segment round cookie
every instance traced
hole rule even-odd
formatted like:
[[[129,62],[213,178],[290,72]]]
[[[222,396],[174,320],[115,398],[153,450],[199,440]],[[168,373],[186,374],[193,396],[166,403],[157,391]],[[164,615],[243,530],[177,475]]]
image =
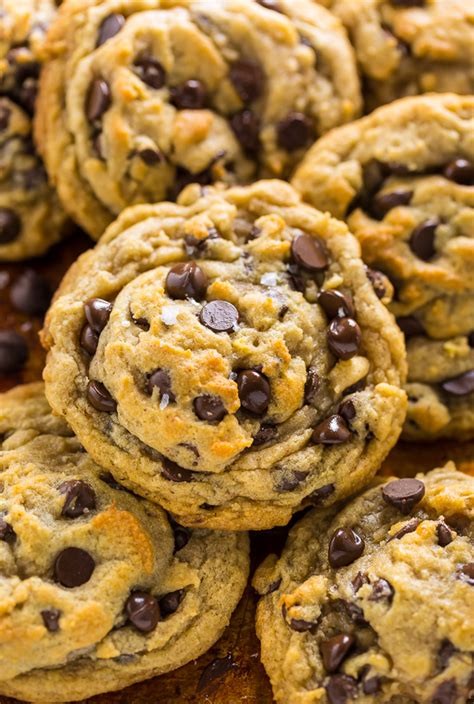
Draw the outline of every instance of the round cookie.
[[[94,249],[82,256],[65,277],[47,317],[42,341],[49,350],[45,375],[49,403],[71,424],[84,446],[125,485],[167,507],[184,524],[229,529],[259,529],[287,523],[293,512],[310,503],[330,503],[357,490],[371,478],[398,436],[405,413],[405,354],[402,336],[376,293],[361,260],[359,246],[344,224],[303,204],[288,183],[265,181],[221,191],[209,187],[189,186],[175,203],[129,207],[106,232]]]
[[[276,703],[283,704],[465,704],[474,688],[474,620],[474,478],[457,472],[452,463],[414,479],[391,479],[361,494],[341,510],[311,511],[292,529],[281,557],[271,556],[258,568],[253,584],[261,596],[257,609],[257,632],[261,641],[261,657],[272,682]]]
[[[345,220],[361,243],[364,262],[382,271],[392,280],[396,294],[390,306],[407,338],[409,412],[403,435],[411,439],[434,439],[438,437],[470,438],[474,433],[474,98],[447,94],[407,98],[381,108],[365,118],[325,136],[314,145],[293,178],[293,184],[308,202]]]
[[[2,438],[0,457],[0,693],[29,701],[54,702],[78,700],[102,692],[115,690],[181,666],[205,651],[220,637],[244,589],[248,572],[248,539],[244,533],[213,533],[203,530],[188,531],[174,523],[163,510],[124,490],[88,456],[63,421],[52,416],[40,382],[0,395],[0,433]]]
[[[197,0],[191,4],[185,0],[76,0],[63,4],[47,40],[50,59],[42,76],[36,134],[48,169],[69,212],[95,239],[127,205],[171,199],[188,183],[247,183],[258,177],[286,177],[316,136],[357,116],[361,103],[355,57],[342,24],[331,13],[309,0],[280,0],[277,4],[243,0]]]

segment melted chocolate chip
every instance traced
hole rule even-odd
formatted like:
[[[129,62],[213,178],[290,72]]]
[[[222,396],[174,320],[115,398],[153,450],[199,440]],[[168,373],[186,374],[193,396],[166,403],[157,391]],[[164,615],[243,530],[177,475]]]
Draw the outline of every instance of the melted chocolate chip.
[[[129,620],[138,631],[146,633],[153,631],[160,620],[160,609],[157,599],[149,593],[141,591],[136,591],[129,596],[125,604],[125,612]]]
[[[347,360],[353,357],[359,352],[362,336],[360,328],[356,321],[350,317],[334,318],[330,324],[327,331],[327,340],[330,351],[339,359]]]
[[[436,527],[436,531],[439,547],[445,547],[450,544],[453,540],[453,536],[452,532],[446,524],[441,520]]]
[[[335,485],[331,483],[319,488],[310,493],[306,498],[312,504],[316,506],[322,505],[326,500],[330,496],[334,493],[335,489]]]
[[[0,244],[7,244],[17,239],[20,234],[22,227],[21,219],[14,210],[10,208],[0,207]]]
[[[341,633],[323,641],[320,645],[320,649],[324,665],[327,672],[332,673],[338,670],[339,667],[347,656],[355,643],[355,638],[351,635]]]
[[[24,365],[28,357],[28,347],[24,338],[13,330],[0,330],[0,374],[12,373],[20,370]]]
[[[392,209],[396,207],[409,204],[413,195],[413,191],[406,190],[400,188],[390,192],[377,194],[373,200],[370,212],[377,219],[382,220],[387,213]]]
[[[315,237],[305,234],[300,234],[293,240],[291,249],[294,261],[300,266],[310,271],[315,272],[321,271],[327,267],[329,263],[326,247],[323,241]]]
[[[280,12],[281,14],[282,10],[281,7],[277,1],[278,0],[257,0],[258,4],[265,8],[276,12]]]
[[[216,396],[208,395],[201,395],[203,396],[196,397],[193,402],[193,408],[196,415],[199,419],[208,422],[219,422],[227,415],[227,411],[223,402],[222,399]]]
[[[100,298],[94,298],[88,300],[84,305],[84,310],[87,321],[93,330],[99,335],[105,327],[110,317],[113,305],[110,302]]]
[[[177,464],[167,458],[163,458],[162,462],[163,466],[161,471],[161,475],[167,480],[179,483],[185,482],[189,482],[193,481],[194,477],[193,473],[191,471],[181,467]]]
[[[278,435],[278,431],[276,427],[266,424],[262,424],[253,439],[253,446],[259,446],[264,444],[274,439]]]
[[[260,144],[259,134],[260,132],[260,120],[258,116],[249,109],[245,109],[231,117],[230,124],[232,129],[243,150],[248,153],[253,154],[259,150]]]
[[[173,525],[174,541],[175,546],[174,549],[174,553],[178,552],[186,546],[190,539],[191,535],[190,530],[178,524]]]
[[[214,300],[204,305],[199,315],[199,319],[202,324],[214,332],[218,333],[225,332],[229,333],[234,331],[239,321],[239,313],[236,307],[230,302],[223,300]]]
[[[383,486],[381,490],[384,501],[398,510],[404,515],[409,514],[415,505],[421,501],[425,493],[425,487],[423,482],[417,479],[411,478],[405,478],[392,481]]]
[[[328,556],[330,566],[336,569],[351,564],[362,555],[365,545],[364,541],[352,528],[339,528],[333,534],[329,543]]]
[[[50,303],[52,292],[49,284],[41,275],[30,269],[28,269],[19,277],[13,285],[10,292],[10,299],[14,307],[21,312],[30,315],[43,315],[46,311]]]
[[[346,704],[357,697],[357,681],[350,676],[342,674],[338,674],[336,675],[332,675],[325,686],[329,704]]]
[[[369,579],[367,574],[366,573],[358,572],[356,576],[352,581],[351,583],[353,587],[355,595],[360,590],[363,585],[369,583]]]
[[[348,399],[341,404],[338,410],[339,415],[343,417],[345,421],[349,424],[355,419],[356,415],[356,410],[354,404],[352,400]]]
[[[234,62],[230,67],[229,76],[232,83],[237,93],[243,102],[247,104],[258,98],[262,94],[265,80],[265,77],[261,67],[256,62],[249,60],[241,59]]]
[[[192,298],[198,300],[202,300],[206,293],[208,282],[207,276],[201,268],[194,262],[184,262],[178,264],[171,268],[166,278],[166,282],[165,286],[167,295],[173,299],[181,299]]]
[[[279,146],[286,151],[294,151],[303,148],[314,139],[315,135],[312,121],[302,113],[298,112],[291,112],[282,120],[277,124],[277,141]]]
[[[342,604],[350,619],[359,626],[366,627],[370,624],[365,620],[363,610],[357,605],[351,602],[342,600]]]
[[[48,631],[53,633],[59,631],[59,619],[62,613],[60,610],[53,608],[45,610],[43,610],[40,612],[45,627]]]
[[[455,679],[450,679],[440,684],[437,688],[431,700],[431,704],[456,704],[458,697],[458,690]]]
[[[309,404],[313,402],[317,391],[319,387],[320,383],[319,375],[316,370],[316,367],[310,366],[307,370],[307,376],[304,389],[304,397],[305,403]]]
[[[108,413],[112,413],[117,409],[117,404],[106,387],[101,382],[93,380],[89,382],[86,391],[86,397],[91,404],[96,410]]]
[[[240,401],[243,408],[252,413],[258,415],[262,415],[266,413],[270,402],[271,394],[271,388],[268,379],[260,372],[252,369],[239,371],[237,378],[237,383]]]
[[[88,582],[95,568],[95,562],[89,553],[80,548],[74,547],[70,547],[61,551],[56,558],[54,565],[54,579],[63,586],[69,588],[77,587]]]
[[[390,538],[390,540],[399,539],[412,532],[416,531],[417,528],[421,521],[417,519],[413,519],[408,521],[405,525]]]
[[[437,664],[439,671],[445,670],[448,665],[451,658],[457,652],[457,649],[450,640],[445,638],[441,643],[438,651],[437,660]]]
[[[474,369],[473,369],[451,379],[445,381],[441,383],[441,388],[448,394],[456,396],[463,396],[472,393],[474,390]]]
[[[390,604],[392,603],[394,594],[394,590],[390,583],[386,579],[380,578],[374,582],[372,592],[368,600],[377,602],[385,600]]]
[[[396,321],[399,327],[402,331],[407,339],[411,338],[411,337],[423,335],[425,332],[424,328],[422,324],[418,319],[413,316],[400,316]]]
[[[74,519],[88,513],[96,508],[96,496],[92,487],[87,483],[81,480],[70,480],[63,482],[59,487],[60,494],[65,494],[65,499],[61,513],[64,516]]]
[[[91,84],[87,94],[85,109],[87,119],[92,123],[100,119],[109,108],[111,104],[111,93],[110,88],[107,82],[100,78],[96,78]]]
[[[169,402],[174,403],[176,399],[171,387],[171,378],[169,372],[159,367],[148,376],[146,388],[148,393],[151,396],[155,388],[157,388],[159,392],[159,397],[160,399],[167,394]]]
[[[151,167],[155,166],[163,160],[162,154],[156,149],[150,147],[144,148],[138,151],[137,155],[146,165]]]
[[[462,185],[466,185],[470,186],[474,185],[474,163],[462,158],[459,158],[446,165],[443,172],[448,179]]]
[[[351,433],[343,417],[339,415],[335,414],[330,416],[317,425],[314,429],[311,437],[313,442],[319,444],[327,444],[331,445],[344,443],[351,437]]]
[[[369,678],[364,679],[362,685],[362,689],[363,693],[368,695],[377,694],[381,690],[382,682],[381,678],[378,676],[374,676]]]
[[[294,491],[302,482],[306,480],[308,473],[304,471],[295,470],[291,470],[276,483],[275,487],[276,491],[281,493]]]
[[[201,109],[205,108],[207,101],[207,90],[205,85],[202,81],[195,79],[191,79],[175,87],[171,88],[170,93],[172,105],[181,110],[189,109],[187,110]]]
[[[437,218],[431,218],[419,224],[413,231],[410,238],[409,243],[411,250],[416,256],[424,261],[429,261],[435,255],[436,251],[434,246],[436,230],[440,222]]]
[[[474,562],[470,562],[472,563],[467,563],[459,567],[457,572],[459,580],[466,582],[470,585],[474,585]]]
[[[293,618],[288,621],[287,616],[287,610],[285,605],[283,605],[282,610],[282,614],[288,626],[293,630],[297,632],[304,632],[311,631],[318,624],[313,621],[309,621],[302,619],[293,619]]]
[[[125,18],[122,14],[114,13],[106,17],[102,22],[100,26],[97,42],[97,48],[113,37],[121,30],[125,23]]]
[[[337,317],[353,317],[355,313],[353,303],[349,295],[346,295],[337,290],[327,290],[320,293],[317,300],[330,320]]]
[[[162,597],[159,601],[159,605],[161,616],[164,618],[176,612],[183,598],[185,590],[181,589],[176,591],[169,593]]]
[[[367,267],[366,272],[367,276],[373,287],[376,294],[379,299],[383,299],[387,292],[386,287],[386,276],[379,271],[371,269]]]
[[[134,65],[135,72],[144,83],[154,89],[159,89],[164,86],[166,79],[165,71],[160,62],[150,56],[143,56],[135,60]]]
[[[5,519],[0,518],[0,540],[7,543],[11,545],[16,541],[16,534],[14,530],[11,525],[4,520]]]
[[[85,325],[81,331],[80,340],[80,345],[89,355],[93,356],[96,351],[98,346],[99,338],[98,334],[92,329],[90,325]]]

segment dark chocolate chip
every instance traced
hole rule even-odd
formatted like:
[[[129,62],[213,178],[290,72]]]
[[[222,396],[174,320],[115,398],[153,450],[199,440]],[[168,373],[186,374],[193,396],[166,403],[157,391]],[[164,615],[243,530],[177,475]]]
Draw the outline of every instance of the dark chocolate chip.
[[[90,325],[86,324],[81,331],[80,342],[81,347],[90,355],[93,356],[96,352],[99,340],[98,334],[92,329]]]
[[[328,552],[328,557],[331,567],[338,568],[351,564],[362,555],[365,545],[364,541],[352,528],[339,528],[333,534],[330,540]]]
[[[323,641],[320,645],[320,649],[324,665],[327,672],[332,673],[337,671],[339,667],[347,656],[355,643],[355,639],[352,635],[341,633]]]
[[[458,690],[455,679],[451,679],[442,683],[437,687],[431,700],[431,704],[456,704],[458,697]]]
[[[196,397],[193,402],[193,408],[196,415],[199,419],[208,422],[219,422],[227,415],[227,411],[221,398],[211,395],[201,395],[203,396]]]
[[[100,298],[94,298],[88,300],[84,305],[84,310],[87,321],[91,327],[96,333],[100,334],[105,327],[110,317],[113,305],[110,302]]]
[[[341,404],[338,410],[338,414],[343,417],[345,421],[349,424],[355,419],[356,415],[356,410],[354,404],[352,400],[348,399]]]
[[[416,336],[424,335],[425,331],[422,323],[418,319],[413,316],[400,316],[396,321],[398,325],[404,334],[407,339]]]
[[[419,224],[413,231],[410,238],[409,243],[411,249],[416,256],[424,261],[428,261],[435,255],[436,251],[434,246],[436,230],[440,222],[438,218],[431,218]]]
[[[146,165],[151,167],[155,166],[163,160],[161,153],[156,149],[150,147],[144,148],[137,151],[137,155]]]
[[[129,620],[135,628],[141,632],[148,633],[154,630],[160,620],[160,609],[157,599],[152,595],[146,592],[140,591],[134,591],[128,598],[125,604],[125,612]]]
[[[300,234],[293,240],[291,248],[294,261],[300,266],[310,271],[315,272],[321,271],[327,267],[329,263],[328,255],[326,247],[321,239],[305,234]]]
[[[271,425],[266,424],[262,424],[253,439],[253,446],[259,446],[264,444],[276,438],[278,431],[276,427]]]
[[[390,538],[390,540],[399,539],[410,533],[414,532],[417,528],[421,521],[418,519],[413,519],[408,521],[405,525]]]
[[[425,493],[425,486],[423,482],[414,478],[404,478],[392,481],[384,485],[381,490],[384,501],[398,510],[404,515],[409,514],[415,505],[421,501]]]
[[[381,691],[382,681],[379,676],[374,676],[369,678],[364,679],[362,685],[362,689],[363,693],[369,695],[376,694]]]
[[[276,12],[280,12],[281,14],[282,10],[281,7],[277,1],[278,0],[257,0],[258,4],[265,8]]]
[[[43,315],[46,311],[50,303],[52,292],[49,284],[41,275],[30,269],[28,269],[19,277],[13,285],[10,292],[10,299],[15,308],[21,312],[31,315]]]
[[[336,675],[332,675],[325,686],[329,704],[346,704],[357,697],[357,681],[350,676],[341,674]]]
[[[347,360],[353,357],[359,352],[362,336],[360,328],[356,321],[350,317],[334,318],[329,325],[327,332],[327,340],[329,349],[334,355],[340,359]]]
[[[335,414],[330,416],[317,425],[314,429],[311,437],[313,442],[319,444],[327,444],[331,445],[344,443],[351,437],[351,433],[343,417],[339,415]]]
[[[409,204],[413,195],[413,191],[400,188],[386,193],[380,193],[375,196],[373,200],[370,212],[376,219],[382,220],[387,213],[392,209],[396,207]]]
[[[277,141],[279,146],[286,151],[293,151],[306,147],[315,137],[315,133],[312,122],[307,116],[299,112],[291,112],[282,120],[277,125]]]
[[[11,525],[4,520],[5,519],[0,518],[0,540],[9,544],[13,544],[16,540],[16,534],[14,530]]]
[[[48,631],[53,633],[59,631],[59,619],[62,613],[60,610],[53,608],[45,610],[43,610],[40,612],[45,627]]]
[[[99,478],[110,487],[115,490],[122,491],[128,491],[125,487],[118,483],[111,474],[106,472],[99,473]]]
[[[121,30],[125,23],[125,18],[122,14],[114,13],[106,17],[102,22],[100,26],[97,43],[97,48],[103,44],[108,40],[114,37]]]
[[[257,415],[262,415],[266,413],[270,402],[271,394],[271,388],[268,379],[260,372],[252,369],[239,371],[237,378],[237,382],[240,401],[243,408],[248,411]]]
[[[470,585],[474,585],[474,562],[470,562],[472,563],[467,563],[459,567],[457,572],[458,578],[462,581],[466,582]]]
[[[255,113],[248,109],[245,109],[231,117],[230,124],[234,133],[242,148],[245,152],[253,154],[258,151],[260,144],[259,134],[260,132],[260,119]]]
[[[467,337],[468,337],[468,343],[471,348],[474,348],[474,331],[473,331],[469,333]]]
[[[214,332],[218,333],[225,332],[229,333],[234,331],[239,321],[239,313],[236,307],[230,302],[223,300],[214,300],[205,304],[199,314],[199,319],[202,324]]]
[[[0,330],[0,374],[10,373],[18,371],[23,367],[28,357],[28,347],[24,338],[13,330]]]
[[[334,493],[335,489],[335,485],[331,483],[319,488],[310,493],[306,498],[312,504],[316,506],[322,505],[326,500],[330,496]]]
[[[246,104],[251,102],[256,99],[262,94],[264,86],[265,78],[263,71],[259,64],[250,60],[241,59],[234,62],[230,67],[229,76],[232,83],[241,100]]]
[[[466,185],[470,186],[474,185],[474,163],[462,158],[459,158],[446,165],[443,172],[448,179],[462,185]]]
[[[295,470],[291,470],[284,476],[278,481],[275,487],[276,491],[281,493],[294,491],[302,482],[306,480],[308,473],[304,471]]]
[[[313,403],[315,396],[320,384],[320,379],[316,369],[316,367],[310,366],[307,370],[307,376],[304,389],[304,399],[306,404]]]
[[[161,615],[164,618],[176,612],[181,602],[184,595],[184,591],[185,590],[182,589],[172,592],[171,592],[160,598],[159,603],[159,607]]]
[[[80,548],[74,547],[70,547],[61,551],[56,558],[54,565],[54,579],[63,586],[69,588],[77,587],[88,582],[95,568],[95,562],[89,553]]]
[[[88,513],[96,508],[96,496],[93,488],[88,483],[81,480],[69,480],[62,483],[59,487],[60,493],[65,494],[65,499],[61,514],[69,518],[76,518]]]
[[[0,102],[0,131],[3,131],[7,129],[9,125],[11,114],[11,110],[9,106]]]
[[[355,595],[360,590],[363,585],[369,583],[369,579],[367,574],[359,571],[356,576],[351,582]]]
[[[396,7],[402,7],[406,8],[411,7],[422,7],[426,4],[426,0],[390,0],[390,4]]]
[[[457,649],[449,639],[446,638],[442,640],[439,648],[437,658],[437,665],[440,672],[446,669],[452,656],[458,651]]]
[[[100,78],[96,78],[91,84],[87,94],[85,109],[87,118],[90,123],[100,119],[109,108],[111,104],[111,93],[110,88],[107,82]]]
[[[178,264],[171,268],[166,278],[166,282],[165,286],[167,295],[173,299],[181,299],[192,298],[200,301],[205,295],[208,283],[207,277],[203,270],[194,262],[184,262]]]
[[[342,600],[342,603],[350,619],[355,623],[363,627],[367,627],[369,624],[365,619],[363,610],[357,605],[351,602]]]
[[[367,267],[366,270],[366,274],[374,289],[375,293],[379,299],[383,299],[387,292],[386,287],[386,276],[379,271],[371,269]]]
[[[163,87],[165,83],[166,77],[165,71],[160,62],[150,56],[142,56],[134,61],[134,68],[136,73],[143,82],[152,88],[159,89]]]
[[[175,553],[179,551],[185,547],[189,541],[191,536],[190,530],[177,524],[173,527],[174,537],[174,542],[175,546],[174,551]]]
[[[369,598],[370,601],[374,601],[376,602],[380,601],[385,600],[390,604],[392,603],[394,595],[394,590],[391,584],[387,580],[380,578],[374,582],[372,592]]]
[[[287,622],[289,627],[293,630],[297,632],[305,632],[310,631],[317,625],[315,622],[302,619],[291,619]]]
[[[163,466],[161,471],[161,475],[167,480],[179,483],[185,482],[189,482],[193,481],[194,477],[193,472],[187,469],[181,467],[174,462],[164,457],[162,461]]]
[[[117,404],[107,389],[101,382],[93,380],[88,383],[86,394],[88,400],[96,410],[109,413],[113,413],[117,409]]]
[[[353,317],[355,312],[351,297],[337,290],[327,290],[321,292],[318,296],[317,302],[319,303],[330,320],[337,317]]]
[[[445,381],[441,383],[441,388],[448,394],[456,396],[463,396],[472,393],[474,390],[474,369],[466,372],[458,376]]]
[[[164,395],[168,395],[168,401],[173,403],[176,399],[171,387],[171,378],[168,371],[158,368],[149,375],[146,388],[149,395],[152,395],[154,389],[157,388],[159,392],[159,398],[161,399]]]
[[[275,592],[280,586],[282,581],[282,578],[277,578],[277,579],[269,583],[265,591],[264,591],[263,595],[268,595]]]
[[[436,527],[436,531],[438,543],[441,547],[445,547],[450,544],[453,540],[453,536],[452,532],[446,524],[441,520]]]
[[[187,110],[201,109],[205,108],[207,101],[207,90],[205,85],[202,81],[195,79],[190,79],[183,83],[170,89],[171,102],[175,107],[181,110],[189,109]]]
[[[22,223],[20,218],[14,210],[10,208],[0,207],[0,244],[7,244],[17,239],[22,229]]]

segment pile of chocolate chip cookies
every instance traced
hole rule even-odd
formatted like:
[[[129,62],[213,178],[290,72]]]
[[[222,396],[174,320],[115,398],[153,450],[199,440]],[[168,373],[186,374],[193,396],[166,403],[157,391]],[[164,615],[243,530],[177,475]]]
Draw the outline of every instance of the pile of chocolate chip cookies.
[[[68,0],[3,0],[0,15],[0,260],[18,260],[43,253],[78,224],[96,241],[68,270],[46,315],[41,341],[48,354],[42,382],[18,386],[0,396],[0,694],[32,702],[69,702],[115,690],[174,669],[204,653],[221,636],[249,580],[249,532],[292,524],[282,555],[269,555],[254,574],[261,655],[278,704],[467,704],[474,693],[474,479],[450,464],[414,478],[375,477],[396,440],[474,439],[474,10],[470,0]]]

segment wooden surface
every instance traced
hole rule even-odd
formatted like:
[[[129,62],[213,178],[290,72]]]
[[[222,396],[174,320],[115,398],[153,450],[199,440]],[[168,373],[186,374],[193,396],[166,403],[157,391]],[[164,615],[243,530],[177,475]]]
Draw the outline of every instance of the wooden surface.
[[[134,686],[120,692],[98,696],[86,701],[90,704],[272,704],[271,688],[259,660],[259,645],[254,630],[254,618],[256,599],[252,589],[248,587],[228,629],[219,642],[205,655],[174,672]],[[78,255],[92,244],[84,235],[75,234],[70,239],[53,249],[46,257],[32,262],[0,266],[0,328],[13,329],[22,334],[28,342],[30,354],[26,365],[21,373],[0,377],[0,390],[6,390],[19,383],[40,379],[45,356],[36,337],[42,325],[40,318],[20,314],[13,309],[9,300],[10,287],[24,270],[33,269],[44,275],[56,287],[63,274]],[[449,459],[453,459],[461,470],[474,473],[474,442],[463,443],[444,442],[427,446],[401,443],[394,449],[382,468],[383,473],[407,476],[442,465]],[[253,569],[267,553],[281,550],[285,537],[285,528],[252,534],[252,561]],[[0,696],[0,704],[11,704],[14,700]]]

